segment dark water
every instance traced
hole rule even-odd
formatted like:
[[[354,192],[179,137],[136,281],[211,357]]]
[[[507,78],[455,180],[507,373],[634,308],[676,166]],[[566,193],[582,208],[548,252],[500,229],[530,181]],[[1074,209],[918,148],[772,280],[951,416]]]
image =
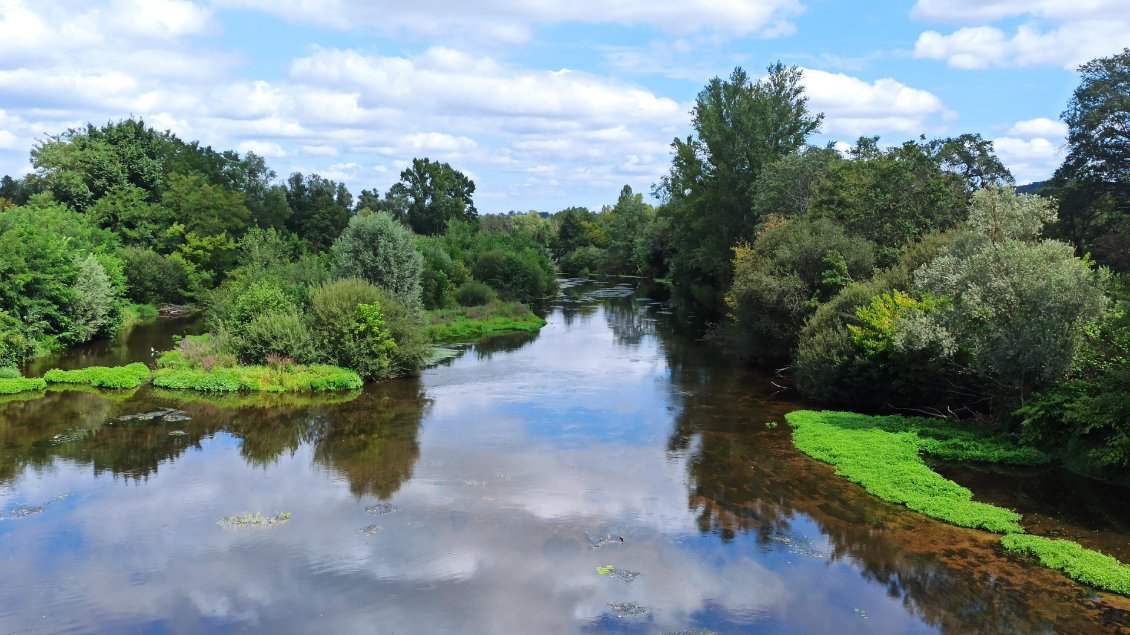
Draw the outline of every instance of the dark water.
[[[905,633],[1130,632],[1130,601],[1094,594],[1056,574],[1000,553],[994,536],[943,525],[875,500],[794,450],[780,416],[796,405],[773,399],[768,378],[731,366],[703,344],[677,333],[667,311],[614,290],[568,289],[570,298],[554,304],[541,334],[490,339],[418,379],[368,386],[363,392],[324,398],[288,396],[202,398],[146,389],[122,393],[49,392],[45,398],[0,401],[0,633],[45,632],[181,633],[252,631],[299,633]],[[124,347],[84,355],[105,364],[146,357],[175,326],[136,330]],[[245,512],[293,515],[274,526],[224,528],[216,521]]]

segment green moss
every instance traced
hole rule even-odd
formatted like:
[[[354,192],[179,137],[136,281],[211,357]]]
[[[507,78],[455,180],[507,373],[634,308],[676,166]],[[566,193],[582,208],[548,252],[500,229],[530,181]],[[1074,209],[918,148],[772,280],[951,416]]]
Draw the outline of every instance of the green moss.
[[[1130,596],[1130,567],[1109,556],[1093,550],[1087,549],[1076,543],[1064,540],[1055,540],[1037,536],[1012,534],[1003,537],[1001,542],[1004,548],[1010,552],[1034,556],[1046,567],[1064,572],[1072,579],[1105,590]]]
[[[546,321],[532,312],[523,304],[516,302],[492,302],[484,306],[436,310],[430,312],[426,332],[433,341],[447,341],[474,338],[490,334],[504,332],[536,332],[546,325]]]
[[[364,385],[359,375],[351,370],[325,365],[294,365],[283,368],[277,368],[265,366],[236,366],[209,370],[185,368],[162,368],[157,370],[153,379],[154,386],[161,388],[207,392],[238,392],[243,391],[288,392],[311,391],[317,392],[357,389]]]
[[[41,378],[30,378],[16,377],[14,378],[6,378],[0,379],[0,395],[11,395],[28,392],[42,390],[46,387],[46,382]]]
[[[97,366],[74,370],[67,370],[53,369],[46,372],[43,378],[50,383],[77,384],[84,384],[99,388],[121,389],[138,387],[148,380],[151,370],[144,364],[139,362],[119,367],[105,367]]]
[[[867,491],[885,500],[902,505],[931,517],[961,526],[1003,533],[1021,532],[1020,515],[1010,510],[974,501],[970,491],[932,471],[919,456],[921,452],[935,453],[945,458],[961,460],[997,460],[1015,463],[1044,462],[1047,457],[1005,443],[1002,439],[983,434],[978,436],[972,428],[959,426],[951,430],[931,419],[896,417],[871,417],[850,413],[798,411],[785,416],[793,428],[794,443],[799,450],[819,460],[832,464],[840,475],[863,486]]]

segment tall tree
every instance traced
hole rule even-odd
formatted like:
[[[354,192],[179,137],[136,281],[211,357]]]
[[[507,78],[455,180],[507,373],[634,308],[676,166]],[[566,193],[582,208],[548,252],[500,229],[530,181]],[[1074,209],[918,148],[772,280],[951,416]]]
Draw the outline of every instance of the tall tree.
[[[293,173],[287,182],[287,200],[292,212],[287,222],[287,228],[309,242],[312,249],[319,252],[328,249],[349,223],[353,206],[353,198],[344,185],[321,177],[315,174],[305,177],[300,173]]]
[[[819,128],[823,114],[810,114],[801,82],[801,70],[777,63],[769,67],[767,76],[754,82],[739,66],[727,80],[713,78],[699,94],[692,112],[695,135],[673,141],[674,158],[669,174],[662,178],[656,193],[668,203],[676,251],[671,268],[676,290],[718,313],[723,308],[723,294],[731,278],[730,248],[741,240],[751,240],[759,220],[753,213],[754,184],[764,168],[781,157],[802,148],[808,136]]]
[[[406,205],[406,220],[417,234],[431,235],[444,233],[448,223],[453,220],[466,221],[475,221],[478,215],[472,199],[476,187],[472,180],[446,163],[434,162],[426,158],[415,158],[410,167],[401,172],[401,181],[391,187],[386,197],[391,207],[394,201],[404,201]],[[394,215],[395,210],[388,209]]]
[[[1080,67],[1081,81],[1061,116],[1068,127],[1068,155],[1054,176],[1054,185],[1060,200],[1060,234],[1085,249],[1094,251],[1096,258],[1126,271],[1130,268],[1130,203],[1130,47],[1117,54],[1093,60]]]

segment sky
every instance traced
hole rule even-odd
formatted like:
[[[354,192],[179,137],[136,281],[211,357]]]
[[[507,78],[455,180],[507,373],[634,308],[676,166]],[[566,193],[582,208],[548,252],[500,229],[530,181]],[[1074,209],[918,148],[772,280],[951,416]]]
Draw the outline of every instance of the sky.
[[[1019,184],[1047,178],[1063,159],[1066,129],[1059,118],[1078,82],[1077,66],[1130,46],[1129,0],[938,0],[853,2],[826,0],[412,0],[0,0],[0,174],[20,175],[31,170],[29,151],[37,141],[89,122],[99,125],[132,116],[191,141],[263,156],[281,179],[298,170],[345,182],[356,195],[361,189],[386,190],[415,156],[447,162],[476,181],[475,203],[481,212],[554,211],[576,205],[596,208],[614,202],[623,184],[646,194],[670,166],[670,141],[689,134],[694,98],[707,82],[740,66],[756,78],[777,61],[802,68],[810,109],[826,114],[822,129],[811,142],[849,144],[862,135],[879,135],[882,145],[975,132],[992,141]]]

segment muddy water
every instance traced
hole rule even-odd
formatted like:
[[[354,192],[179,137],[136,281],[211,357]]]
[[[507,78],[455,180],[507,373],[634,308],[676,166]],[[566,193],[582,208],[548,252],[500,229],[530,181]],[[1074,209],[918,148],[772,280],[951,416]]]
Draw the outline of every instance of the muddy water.
[[[608,287],[577,287],[551,307],[542,333],[486,340],[418,379],[392,382],[329,398],[282,396],[204,398],[144,389],[113,394],[66,391],[0,403],[0,632],[589,633],[903,633],[1130,632],[1130,601],[1090,592],[1056,574],[1000,553],[993,536],[946,526],[873,499],[794,450],[780,415],[797,405],[773,398],[768,379],[730,365],[691,336],[681,335],[668,311]],[[86,353],[89,358],[143,358],[173,331],[138,330],[114,352]],[[255,511],[277,522],[237,526],[217,521]],[[1117,540],[1119,528],[1101,530]]]

